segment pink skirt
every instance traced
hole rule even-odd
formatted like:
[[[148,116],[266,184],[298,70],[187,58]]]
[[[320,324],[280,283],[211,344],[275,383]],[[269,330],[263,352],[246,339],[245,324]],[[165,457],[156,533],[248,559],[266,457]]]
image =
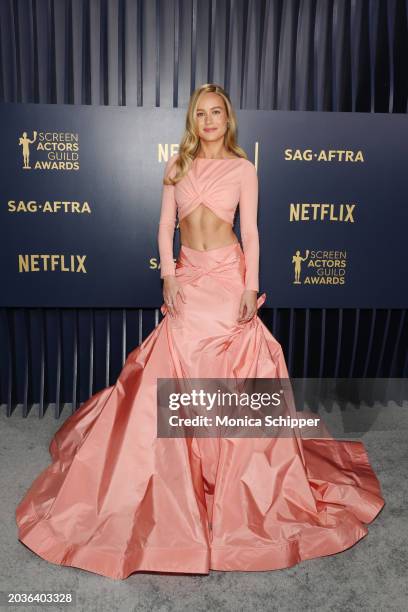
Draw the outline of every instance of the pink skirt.
[[[239,242],[212,250],[198,251],[182,245],[176,265],[176,275],[183,287],[187,302],[179,302],[181,314],[173,320],[162,303],[163,320],[138,347],[131,352],[115,384],[93,395],[63,423],[49,444],[52,463],[39,474],[15,510],[19,541],[50,563],[80,568],[114,579],[124,579],[136,571],[177,572],[207,574],[209,570],[236,571],[260,571],[286,568],[304,560],[344,551],[367,534],[367,527],[384,505],[380,487],[362,442],[329,439],[273,438],[157,438],[157,378],[289,378],[282,348],[256,313],[249,322],[237,324],[238,309],[244,285],[245,261]],[[265,292],[258,297],[258,308],[265,302]]]

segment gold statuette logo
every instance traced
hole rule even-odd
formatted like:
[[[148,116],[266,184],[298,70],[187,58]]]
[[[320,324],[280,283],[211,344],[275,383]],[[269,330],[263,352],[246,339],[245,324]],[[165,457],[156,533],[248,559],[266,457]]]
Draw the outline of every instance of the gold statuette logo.
[[[27,132],[23,132],[22,136],[19,139],[19,144],[22,148],[23,162],[23,169],[32,169],[29,162],[30,154],[30,145],[36,141],[37,136],[37,132],[35,130],[33,133],[33,139],[31,140],[27,137]]]

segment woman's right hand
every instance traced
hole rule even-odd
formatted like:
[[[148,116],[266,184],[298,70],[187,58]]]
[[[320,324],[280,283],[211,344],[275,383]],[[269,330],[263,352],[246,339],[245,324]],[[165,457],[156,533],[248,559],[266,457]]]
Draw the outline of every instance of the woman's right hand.
[[[163,295],[164,301],[167,307],[170,316],[174,318],[180,312],[177,306],[177,297],[179,293],[181,298],[184,303],[186,303],[184,290],[174,275],[164,276],[163,283]]]

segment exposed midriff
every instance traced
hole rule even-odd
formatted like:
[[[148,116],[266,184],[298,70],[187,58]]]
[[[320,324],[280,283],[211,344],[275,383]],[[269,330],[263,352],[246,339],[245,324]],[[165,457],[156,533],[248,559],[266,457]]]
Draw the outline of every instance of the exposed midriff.
[[[179,223],[181,244],[193,249],[202,251],[226,246],[239,241],[233,229],[232,225],[219,217],[207,206],[200,203],[194,210],[183,218]]]

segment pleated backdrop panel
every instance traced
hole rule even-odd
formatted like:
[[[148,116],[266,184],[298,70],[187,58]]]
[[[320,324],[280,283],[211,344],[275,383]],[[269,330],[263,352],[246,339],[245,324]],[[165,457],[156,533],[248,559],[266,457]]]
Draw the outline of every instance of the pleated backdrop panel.
[[[229,91],[236,109],[341,111],[407,113],[407,0],[0,0],[0,100],[4,102],[63,104],[126,105],[172,107],[186,107],[191,92],[202,82],[219,82]],[[72,403],[72,410],[93,393],[115,381],[129,351],[139,344],[161,320],[160,310],[124,309],[56,309],[2,308],[0,317],[0,400],[9,416],[20,403],[26,416],[35,402],[42,416],[50,403],[55,403],[55,417],[59,416],[64,403]],[[348,309],[261,309],[260,315],[284,348],[291,377],[406,377],[408,373],[408,319],[406,310]]]

